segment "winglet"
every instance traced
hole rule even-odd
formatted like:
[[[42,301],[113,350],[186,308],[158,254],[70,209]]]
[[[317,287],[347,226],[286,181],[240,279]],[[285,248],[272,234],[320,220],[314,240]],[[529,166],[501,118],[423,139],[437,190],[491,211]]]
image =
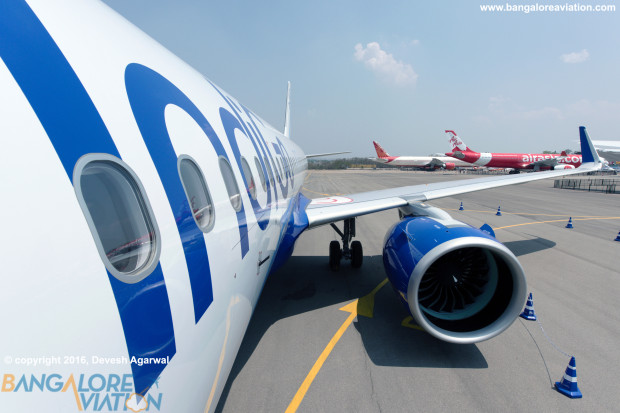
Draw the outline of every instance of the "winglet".
[[[601,163],[600,158],[589,137],[585,126],[579,126],[582,157],[582,163],[588,163],[592,162],[597,163]]]
[[[286,107],[285,112],[284,129],[283,133],[288,139],[290,136],[290,93],[291,83],[292,82],[288,81],[287,92]]]

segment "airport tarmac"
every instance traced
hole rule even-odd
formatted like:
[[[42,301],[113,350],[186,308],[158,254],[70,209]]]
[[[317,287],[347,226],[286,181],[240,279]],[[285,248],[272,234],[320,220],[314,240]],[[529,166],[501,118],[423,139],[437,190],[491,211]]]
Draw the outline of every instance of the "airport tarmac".
[[[364,265],[357,271],[344,261],[339,272],[331,272],[328,265],[328,243],[338,237],[328,225],[302,233],[291,259],[268,279],[218,406],[218,412],[328,412],[491,412],[501,411],[608,412],[620,410],[619,374],[620,364],[620,314],[617,303],[620,296],[620,242],[613,241],[620,230],[620,195],[554,189],[552,179],[436,200],[428,203],[450,212],[455,218],[479,228],[485,221],[495,229],[497,238],[517,255],[525,271],[539,322],[518,318],[508,330],[491,340],[471,345],[457,345],[440,341],[412,326],[390,285],[382,285],[385,275],[381,256],[385,232],[398,218],[396,209],[357,218],[357,237],[364,247]],[[304,194],[311,198],[470,177],[452,172],[310,171],[304,183]],[[553,383],[560,380],[572,355],[576,357],[577,377],[583,399],[570,399],[554,390]],[[367,316],[353,314],[350,303],[374,292],[374,307]],[[573,220],[574,229],[564,228],[570,216]],[[502,216],[494,215],[501,204]],[[465,211],[457,211],[462,200]]]

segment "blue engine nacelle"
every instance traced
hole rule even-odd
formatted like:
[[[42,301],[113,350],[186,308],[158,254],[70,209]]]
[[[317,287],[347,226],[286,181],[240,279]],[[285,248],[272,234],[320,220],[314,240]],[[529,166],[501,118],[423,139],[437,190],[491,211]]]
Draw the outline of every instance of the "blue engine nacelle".
[[[436,208],[420,204],[400,211],[405,217],[391,228],[386,235],[383,257],[386,272],[391,283],[419,325],[432,335],[445,341],[462,344],[473,343],[489,339],[499,334],[510,326],[522,310],[527,293],[524,271],[514,254],[492,236],[485,232],[453,219],[445,212]],[[405,216],[412,211],[414,216]]]

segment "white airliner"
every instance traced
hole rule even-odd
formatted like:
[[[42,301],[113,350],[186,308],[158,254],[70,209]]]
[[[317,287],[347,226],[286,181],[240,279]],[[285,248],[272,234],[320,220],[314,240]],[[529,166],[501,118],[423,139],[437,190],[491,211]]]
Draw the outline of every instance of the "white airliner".
[[[593,140],[594,147],[598,150],[612,152],[620,152],[620,141],[615,141],[597,140]]]
[[[457,167],[474,167],[471,163],[467,162],[451,157],[443,155],[433,156],[390,156],[377,142],[373,141],[374,148],[377,154],[377,158],[371,158],[374,162],[396,166],[410,167],[428,170],[444,169],[449,170],[453,170]]]
[[[472,343],[491,338],[506,329],[521,311],[527,292],[523,270],[514,255],[487,232],[472,228],[421,202],[462,193],[598,169],[598,156],[581,128],[584,164],[578,169],[403,187],[310,201],[300,193],[307,165],[305,154],[288,136],[288,116],[283,134],[100,2],[80,0],[50,1],[3,0],[0,10],[0,132],[2,143],[2,186],[0,252],[2,266],[0,304],[2,316],[0,412],[143,411],[193,412],[214,411],[268,274],[277,268],[291,255],[296,240],[305,229],[344,220],[343,245],[332,243],[330,261],[336,269],[344,256],[361,266],[361,244],[351,240],[356,216],[398,207],[402,219],[387,231],[384,259],[388,277],[420,325],[437,338],[457,343]]]

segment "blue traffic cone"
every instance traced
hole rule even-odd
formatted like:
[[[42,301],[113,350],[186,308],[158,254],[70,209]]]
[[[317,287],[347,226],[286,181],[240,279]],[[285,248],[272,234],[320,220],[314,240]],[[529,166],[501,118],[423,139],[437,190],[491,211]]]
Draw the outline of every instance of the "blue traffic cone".
[[[572,221],[572,217],[569,217],[569,220],[566,226],[566,228],[572,229],[573,227]]]
[[[464,210],[463,203],[462,201],[460,204],[459,211],[463,211]]]
[[[533,302],[533,298],[532,293],[530,293],[527,300],[525,308],[521,314],[519,316],[527,320],[536,321],[537,319],[534,309]]]
[[[498,207],[498,209],[496,215],[497,216],[502,216],[501,210],[499,205]]]
[[[614,241],[620,241],[620,231],[617,236]]]
[[[577,377],[576,368],[575,357],[571,357],[571,359],[560,382],[556,382],[555,385],[556,390],[570,398],[582,398],[582,394],[578,387],[577,382]]]

